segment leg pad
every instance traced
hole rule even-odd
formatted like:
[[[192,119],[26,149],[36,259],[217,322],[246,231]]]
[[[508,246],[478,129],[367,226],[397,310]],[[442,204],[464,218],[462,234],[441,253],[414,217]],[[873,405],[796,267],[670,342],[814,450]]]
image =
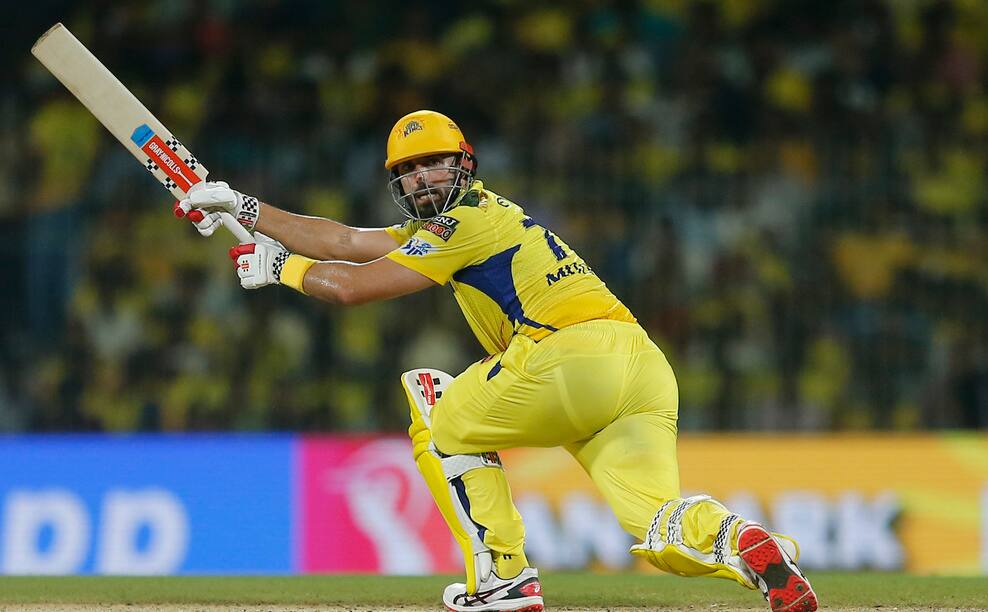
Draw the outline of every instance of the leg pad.
[[[655,516],[643,543],[632,547],[631,553],[645,558],[653,565],[666,572],[684,576],[711,576],[732,579],[749,588],[756,588],[748,569],[732,547],[732,540],[739,524],[743,521],[738,515],[730,513],[718,502],[708,496],[703,495],[682,499],[670,500],[664,503]],[[711,545],[701,545],[696,543],[703,541],[709,542],[711,533],[716,533]]]
[[[410,407],[411,424],[409,428],[415,462],[452,534],[463,552],[466,572],[466,589],[468,593],[475,593],[478,585],[487,580],[493,568],[493,558],[490,548],[484,543],[480,528],[471,518],[462,478],[464,474],[472,470],[489,467],[503,468],[497,453],[487,453],[476,455],[445,455],[436,449],[431,437],[431,411],[453,379],[449,374],[433,369],[417,369],[403,374],[401,379]]]

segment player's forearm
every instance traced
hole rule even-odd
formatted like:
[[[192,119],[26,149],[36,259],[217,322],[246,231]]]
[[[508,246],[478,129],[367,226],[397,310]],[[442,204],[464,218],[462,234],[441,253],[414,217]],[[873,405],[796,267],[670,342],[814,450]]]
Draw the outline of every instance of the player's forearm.
[[[256,230],[279,241],[290,251],[318,260],[336,260],[347,259],[347,246],[354,230],[346,225],[328,219],[295,214],[261,202]]]
[[[325,261],[321,262],[301,261],[295,255],[284,267],[280,282],[296,289],[301,288],[305,294],[333,304],[354,305],[393,298],[437,285],[431,279],[401,266],[385,258],[366,263],[354,263],[338,261]]]
[[[312,265],[304,275],[302,283],[303,292],[308,295],[333,304],[346,305],[361,304],[378,299],[374,294],[372,285],[361,272],[361,264],[339,261],[324,261]]]

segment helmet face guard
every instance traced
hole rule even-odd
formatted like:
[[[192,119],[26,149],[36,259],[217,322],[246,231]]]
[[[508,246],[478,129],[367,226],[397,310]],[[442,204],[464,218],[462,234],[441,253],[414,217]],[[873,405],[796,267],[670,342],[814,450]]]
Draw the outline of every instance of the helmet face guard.
[[[394,125],[388,139],[385,166],[390,172],[389,186],[393,199],[405,216],[415,220],[425,220],[443,213],[455,206],[459,197],[471,187],[476,173],[477,162],[472,149],[455,123],[445,115],[432,110],[420,110],[405,115]],[[399,170],[405,163],[435,157],[428,165],[400,175]],[[430,173],[438,173],[445,169],[443,184],[431,184],[426,179]],[[425,195],[430,196],[429,201],[417,206],[415,201]],[[414,186],[414,190],[406,194],[402,181]]]
[[[460,142],[462,153],[448,155],[438,164],[401,174],[397,170],[397,165],[392,168],[389,186],[393,200],[406,217],[415,220],[426,220],[446,212],[453,207],[461,194],[470,189],[473,183],[477,164],[470,147],[466,142]],[[425,175],[440,170],[445,170],[450,178],[450,184],[434,185],[425,179]],[[422,186],[417,189],[406,193],[402,183],[405,178],[423,177],[421,181],[414,181]],[[416,199],[424,195],[431,195],[430,203],[420,207],[416,203]],[[456,154],[456,158],[451,164],[448,158]],[[442,195],[445,190],[449,190],[443,199]]]

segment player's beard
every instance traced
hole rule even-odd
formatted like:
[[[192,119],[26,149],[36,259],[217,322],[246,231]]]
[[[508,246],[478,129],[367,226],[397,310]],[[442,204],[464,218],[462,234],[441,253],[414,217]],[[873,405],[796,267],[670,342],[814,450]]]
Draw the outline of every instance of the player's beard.
[[[422,187],[415,190],[412,194],[412,201],[414,206],[420,217],[426,218],[438,215],[445,207],[453,189],[452,179],[448,179],[442,184],[433,184],[427,183]]]
[[[459,197],[459,190],[471,184],[470,175],[459,166],[446,166],[447,174],[442,180],[429,182],[426,178],[428,172],[434,172],[434,169],[415,171],[399,175],[393,171],[389,186],[394,201],[410,219],[425,220],[441,214],[453,205],[455,199]]]

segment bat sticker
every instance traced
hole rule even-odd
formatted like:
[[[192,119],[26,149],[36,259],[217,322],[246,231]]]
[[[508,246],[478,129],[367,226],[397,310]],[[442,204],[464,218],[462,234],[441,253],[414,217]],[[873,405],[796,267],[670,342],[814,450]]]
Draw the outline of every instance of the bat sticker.
[[[143,124],[134,130],[131,136],[131,140],[139,147],[143,147],[146,143],[154,134],[153,130],[146,124]]]
[[[141,148],[148,156],[147,168],[152,172],[159,168],[166,174],[165,185],[169,188],[176,186],[184,192],[202,179],[189,166],[189,162],[195,163],[195,159],[190,156],[185,161],[177,153],[182,146],[180,142],[173,138],[169,139],[167,143],[154,133],[149,126],[143,124],[132,132],[131,140]]]

